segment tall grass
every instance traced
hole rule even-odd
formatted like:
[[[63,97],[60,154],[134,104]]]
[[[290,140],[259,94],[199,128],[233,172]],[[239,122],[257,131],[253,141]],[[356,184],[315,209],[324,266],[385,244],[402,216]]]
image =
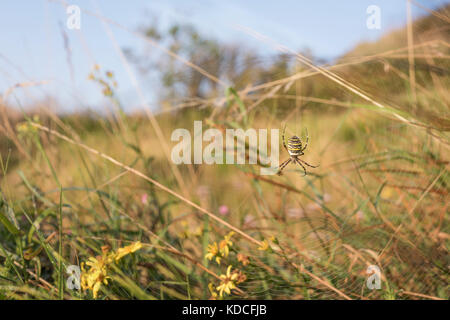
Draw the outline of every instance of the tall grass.
[[[117,252],[131,244],[141,243],[142,247],[112,264],[108,270],[109,282],[101,285],[97,299],[448,299],[448,250],[450,235],[448,220],[449,164],[448,113],[442,112],[448,97],[440,88],[449,83],[448,73],[435,73],[433,67],[445,68],[448,46],[440,45],[441,54],[423,59],[417,57],[436,41],[421,46],[409,44],[394,53],[409,52],[403,59],[411,63],[411,51],[421,64],[430,67],[416,71],[411,85],[410,64],[402,65],[390,57],[392,50],[353,57],[333,66],[321,66],[296,52],[294,56],[309,68],[282,78],[244,88],[225,88],[221,97],[187,99],[166,112],[126,115],[110,81],[111,75],[98,68],[94,80],[102,79],[103,93],[110,99],[111,111],[104,117],[90,114],[58,115],[44,110],[37,118],[24,113],[21,119],[14,119],[6,113],[6,92],[2,98],[0,208],[0,299],[94,299],[92,290],[70,290],[65,286],[67,265],[81,265],[92,257],[105,257],[105,252]],[[258,165],[174,165],[170,160],[170,133],[176,128],[192,128],[193,121],[201,119],[206,126],[224,131],[228,128],[279,128],[286,122],[289,134],[298,134],[308,127],[310,142],[304,159],[318,162],[322,165],[303,178],[301,169],[290,165],[283,176],[259,176]],[[370,290],[366,284],[370,264],[381,268],[381,290]],[[229,265],[236,274],[229,294],[218,289],[226,280]],[[215,81],[220,80],[201,67],[184,60],[186,65]],[[294,83],[302,83],[303,92],[287,92]],[[218,251],[208,258],[215,244],[230,251]],[[401,89],[393,96],[390,86]],[[300,101],[293,109],[290,100]],[[135,81],[137,93],[143,89]],[[165,49],[175,59],[180,58]]]

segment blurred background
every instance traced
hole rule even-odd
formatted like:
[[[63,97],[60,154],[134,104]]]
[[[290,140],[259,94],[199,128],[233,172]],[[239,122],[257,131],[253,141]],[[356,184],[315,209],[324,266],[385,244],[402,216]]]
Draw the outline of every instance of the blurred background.
[[[128,100],[124,110],[135,111],[143,108],[115,45],[140,60],[132,62],[133,71],[144,85],[145,97],[152,109],[158,109],[161,72],[158,68],[160,52],[135,34],[137,33],[156,39],[166,47],[174,46],[176,42],[194,45],[189,33],[196,33],[199,37],[198,41],[208,41],[217,46],[225,46],[241,55],[253,55],[252,63],[260,68],[267,68],[275,63],[277,51],[238,29],[239,25],[248,27],[292,49],[307,53],[322,63],[332,63],[355,48],[358,44],[373,42],[390,32],[405,26],[407,19],[405,1],[354,1],[339,3],[329,0],[306,4],[301,1],[285,1],[282,5],[269,1],[261,3],[254,1],[241,2],[205,1],[188,2],[180,1],[135,1],[132,6],[123,1],[77,1],[67,2],[40,0],[29,3],[25,1],[6,1],[0,14],[2,46],[0,61],[3,75],[0,80],[0,89],[4,91],[16,83],[37,80],[47,80],[46,85],[38,89],[29,87],[26,95],[21,93],[21,103],[27,105],[48,98],[54,100],[55,112],[78,111],[89,108],[100,110],[104,101],[94,84],[86,81],[86,77],[95,63],[114,71],[119,86],[117,93],[121,98]],[[66,5],[79,5],[84,11],[80,16],[80,29],[68,30],[66,23],[70,15],[66,13]],[[366,24],[370,15],[366,11],[371,4],[380,7],[381,20],[380,28],[369,29]],[[431,0],[419,2],[431,10],[444,6],[449,1]],[[412,19],[429,14],[426,10],[413,4],[411,8]],[[174,27],[190,28],[176,39],[171,38],[169,30]],[[220,78],[233,84],[229,74],[216,74]],[[112,20],[107,25],[99,16]],[[245,69],[244,61],[235,68]],[[190,54],[183,46],[181,54]],[[110,37],[109,32],[113,32],[114,42]]]

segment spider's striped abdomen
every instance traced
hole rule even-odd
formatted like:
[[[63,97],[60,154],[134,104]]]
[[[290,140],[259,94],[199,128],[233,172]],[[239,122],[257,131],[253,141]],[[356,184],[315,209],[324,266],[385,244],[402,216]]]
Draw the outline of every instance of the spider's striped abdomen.
[[[287,148],[290,155],[301,155],[302,153],[302,144],[301,139],[296,136],[294,136],[288,139]]]

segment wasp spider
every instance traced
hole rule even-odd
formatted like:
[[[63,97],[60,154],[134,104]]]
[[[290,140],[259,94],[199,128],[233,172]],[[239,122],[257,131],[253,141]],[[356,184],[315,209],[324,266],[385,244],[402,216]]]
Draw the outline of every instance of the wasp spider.
[[[304,172],[304,176],[307,174],[306,169],[303,165],[304,164],[308,166],[313,168],[317,168],[319,166],[314,166],[309,164],[305,161],[299,158],[300,156],[304,155],[303,151],[307,148],[309,139],[307,129],[306,130],[306,143],[304,147],[303,147],[301,139],[299,137],[295,136],[290,137],[286,147],[285,138],[285,133],[286,125],[284,127],[282,135],[283,145],[291,157],[285,161],[279,166],[278,175],[282,175],[282,170],[291,162],[295,163],[299,165],[303,168]]]

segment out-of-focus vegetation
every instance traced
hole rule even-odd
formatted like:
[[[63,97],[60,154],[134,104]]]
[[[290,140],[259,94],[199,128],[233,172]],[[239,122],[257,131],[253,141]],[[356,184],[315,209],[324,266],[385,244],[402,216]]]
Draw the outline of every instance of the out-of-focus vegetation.
[[[145,76],[159,79],[160,109],[157,113],[127,114],[115,93],[114,74],[99,67],[89,77],[111,101],[106,117],[90,113],[59,116],[43,108],[27,115],[12,111],[2,102],[0,129],[0,299],[62,298],[71,299],[206,299],[210,298],[313,299],[448,299],[449,265],[449,102],[449,24],[439,16],[431,15],[413,22],[413,43],[407,43],[407,29],[394,31],[375,43],[361,44],[333,64],[314,69],[301,63],[298,56],[283,53],[264,58],[242,45],[225,44],[206,37],[190,26],[175,25],[167,30],[152,26],[142,30],[149,40],[158,42],[172,52],[159,55],[129,51],[127,56]],[[176,127],[192,130],[194,120],[202,120],[205,128],[279,128],[286,122],[289,135],[301,134],[308,128],[310,143],[303,159],[321,165],[302,178],[302,170],[292,165],[287,167],[283,176],[260,176],[257,165],[175,165],[170,161],[171,133]],[[84,290],[68,290],[66,266],[87,263],[83,269]],[[369,265],[379,266],[382,278],[381,290],[369,290],[366,285]],[[315,65],[321,65],[310,53],[303,53]],[[449,18],[448,6],[437,13]],[[279,160],[288,158],[283,148]]]

